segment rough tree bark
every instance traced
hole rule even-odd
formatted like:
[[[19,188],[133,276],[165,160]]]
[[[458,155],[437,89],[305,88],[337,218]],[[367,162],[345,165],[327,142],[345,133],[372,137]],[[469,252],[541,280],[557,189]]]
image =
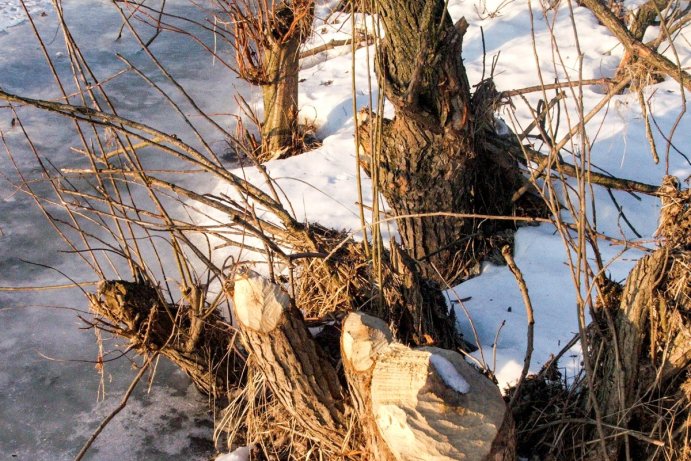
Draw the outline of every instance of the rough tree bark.
[[[392,120],[381,120],[381,134],[375,132],[371,117],[363,117],[361,145],[365,152],[365,169],[379,168],[373,175],[388,204],[399,217],[397,221],[403,247],[418,264],[421,272],[425,277],[443,284],[456,282],[471,272],[483,250],[484,237],[496,231],[496,223],[487,220],[444,217],[420,218],[406,215],[434,212],[493,214],[511,214],[510,197],[516,179],[505,174],[505,170],[494,165],[482,149],[482,137],[492,130],[491,113],[486,108],[489,101],[481,97],[471,98],[470,89],[461,57],[463,33],[467,25],[463,19],[455,26],[447,13],[444,0],[411,1],[403,0],[383,0],[377,3],[386,35],[381,51],[377,57],[377,72],[386,96],[396,107],[396,117]],[[370,163],[376,152],[373,147],[381,140],[380,159],[376,166]]]
[[[265,50],[264,65],[266,80],[262,87],[264,117],[261,129],[263,156],[271,156],[279,151],[293,147],[298,125],[298,86],[299,64],[299,48],[304,36],[298,31],[289,35],[285,40],[272,40],[269,47]],[[285,19],[276,23],[277,30],[273,33],[279,37],[286,35],[293,20],[290,8],[284,4],[278,11],[277,15],[284,14]]]
[[[650,443],[655,437],[662,440],[666,456],[674,457],[689,449],[688,434],[688,423],[691,419],[691,377],[688,373],[691,365],[691,276],[688,271],[691,260],[691,192],[677,190],[678,183],[674,177],[667,176],[661,188],[662,208],[658,237],[663,238],[661,248],[639,260],[629,275],[622,292],[596,311],[596,320],[604,334],[597,338],[591,353],[598,366],[595,394],[606,424],[604,428],[609,460],[620,459],[623,450],[637,459],[657,459],[661,452],[660,446]],[[651,436],[647,440],[630,436],[641,433]],[[600,459],[600,452],[592,453],[591,459]],[[669,423],[668,430],[659,428]]]

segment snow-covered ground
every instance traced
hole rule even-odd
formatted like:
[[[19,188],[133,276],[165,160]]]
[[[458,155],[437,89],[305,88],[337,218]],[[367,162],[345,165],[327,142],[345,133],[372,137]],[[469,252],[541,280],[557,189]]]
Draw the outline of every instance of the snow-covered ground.
[[[99,422],[117,403],[135,373],[124,358],[105,364],[105,401],[98,401],[100,377],[93,365],[98,350],[92,330],[81,330],[75,309],[86,309],[83,297],[76,289],[33,292],[0,290],[0,454],[19,459],[72,459]],[[530,11],[527,2],[451,0],[448,5],[454,21],[464,15],[471,25],[464,39],[464,60],[472,84],[481,78],[483,58],[482,29],[487,63],[499,54],[495,75],[500,91],[538,85],[537,62],[545,82],[578,77],[580,46],[583,79],[611,76],[623,53],[620,45],[585,9],[574,7],[574,21],[579,32],[577,43],[565,0],[543,14],[541,2],[534,2],[532,19],[538,59],[533,54]],[[351,82],[352,57],[345,48],[306,60],[301,73],[300,103],[302,116],[316,124],[324,145],[314,151],[295,158],[272,162],[268,167],[290,199],[298,218],[358,232]],[[144,384],[101,436],[89,456],[99,460],[154,459],[207,459],[215,451],[210,440],[212,420],[206,413],[205,403],[181,373],[161,360],[149,390]],[[82,282],[95,278],[68,253],[30,198],[13,187],[19,179],[9,155],[0,154],[0,287],[54,285],[69,282],[49,265]],[[535,311],[535,348],[531,369],[537,372],[552,353],[558,352],[577,330],[575,295],[563,244],[551,225],[519,229],[516,238],[515,260],[525,276]],[[507,268],[485,264],[482,275],[456,287],[450,298],[472,298],[464,304],[478,333],[481,350],[474,354],[487,360],[503,386],[519,377],[526,345],[526,316],[515,280]],[[637,99],[633,94],[614,97],[607,110],[589,124],[593,163],[614,175],[658,185],[665,172],[664,158],[660,165],[653,164]],[[260,94],[240,81],[187,37],[163,31],[150,48],[207,113],[223,126],[229,126],[234,108],[233,93],[239,92],[252,104],[259,104]],[[105,0],[72,0],[64,4],[66,19],[99,79],[104,80],[125,68],[115,54],[121,53],[167,89],[171,89],[128,33],[116,41],[121,20],[112,3]],[[59,93],[18,0],[0,0],[0,89],[37,98],[57,98]],[[120,112],[194,143],[193,137],[162,99],[131,71],[116,77],[105,86]],[[36,144],[40,156],[61,167],[80,163],[69,147],[80,145],[66,121],[34,110],[18,108],[20,119]],[[68,82],[69,64],[50,1],[27,2],[60,75]],[[653,116],[666,137],[682,110],[678,83],[668,81],[646,88]],[[654,198],[614,191],[614,195],[643,240],[652,238],[660,206]],[[28,180],[40,178],[40,172],[9,109],[0,109],[0,129],[17,165]],[[598,231],[617,237],[635,238],[604,189],[595,186]],[[348,15],[331,15],[325,23],[328,7],[321,6],[310,47],[347,35],[351,27]],[[641,253],[602,242],[600,247],[606,260],[616,257],[607,269],[614,279],[622,280]],[[356,51],[357,107],[369,105],[367,49]],[[688,157],[691,138],[689,116],[684,114],[672,141]],[[167,1],[166,11],[203,20],[208,14],[182,0]],[[691,164],[672,148],[668,171],[683,181],[691,175]],[[221,134],[193,118],[218,155],[222,155],[226,146]],[[675,40],[682,65],[688,68],[690,56],[689,35],[683,33]],[[601,87],[584,87],[583,100],[586,112],[603,97]],[[517,98],[518,120],[524,127],[533,119],[524,104]],[[473,339],[468,316],[455,303],[462,331]],[[579,366],[577,349],[560,364],[572,374]],[[227,184],[205,184],[196,186],[224,193]],[[553,26],[560,56],[554,54],[549,28]],[[371,203],[371,188],[365,179],[364,202]],[[660,152],[664,152],[665,140],[654,126]],[[493,11],[501,4],[497,15],[479,17],[478,11]],[[534,108],[541,93],[526,95]],[[260,178],[250,169],[242,173],[249,178]],[[210,35],[197,31],[211,45]],[[494,337],[505,320],[496,345]]]

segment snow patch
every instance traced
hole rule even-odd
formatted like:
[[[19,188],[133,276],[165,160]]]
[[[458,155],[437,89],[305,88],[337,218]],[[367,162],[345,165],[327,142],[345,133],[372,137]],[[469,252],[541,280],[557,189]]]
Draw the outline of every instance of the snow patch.
[[[249,447],[240,447],[232,452],[220,455],[214,459],[216,461],[249,461],[250,449]]]
[[[470,390],[470,385],[457,370],[453,364],[444,357],[438,354],[432,354],[430,357],[430,362],[434,367],[439,375],[447,386],[462,394],[467,394]]]

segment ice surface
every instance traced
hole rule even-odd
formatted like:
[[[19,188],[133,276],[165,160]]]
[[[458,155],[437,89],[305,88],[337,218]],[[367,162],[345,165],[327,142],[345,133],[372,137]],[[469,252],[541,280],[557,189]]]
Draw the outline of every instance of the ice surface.
[[[0,459],[72,460],[82,445],[119,400],[136,373],[125,358],[105,364],[104,380],[105,400],[98,401],[100,377],[94,367],[98,352],[94,335],[76,315],[86,315],[84,295],[76,289],[40,292],[0,292]],[[114,418],[86,458],[99,460],[158,459],[184,460],[207,459],[215,452],[211,438],[213,422],[206,411],[207,402],[190,386],[188,378],[162,359],[147,391],[146,379],[121,413]],[[0,108],[0,131],[14,157],[12,162],[0,141],[0,287],[52,285],[70,283],[64,276],[43,266],[52,266],[78,281],[96,280],[94,275],[76,257],[59,252],[69,249],[58,238],[31,199],[14,187],[20,179],[15,164],[38,193],[47,194],[48,188],[40,181],[42,175],[10,110]],[[104,79],[118,73],[125,65],[114,55],[117,51],[151,73],[153,68],[127,33],[116,42],[120,19],[110,1],[73,2],[64,2],[65,14],[95,73]],[[0,86],[3,90],[39,98],[56,98],[59,94],[28,23],[8,14],[20,1],[0,2],[0,25],[7,30],[0,32]],[[176,72],[182,74],[180,80],[200,99],[207,99],[206,108],[220,112],[223,97],[231,100],[234,78],[217,66],[195,44],[178,36],[170,42],[165,32],[151,47]],[[43,158],[58,167],[69,167],[82,162],[68,147],[80,145],[66,120],[19,107],[16,112]],[[170,117],[170,109],[131,72],[109,82],[106,87],[123,115],[140,117],[164,130],[177,131],[181,125]],[[34,19],[57,69],[70,93],[69,65],[51,2],[29,2]],[[182,1],[166,2],[171,10],[198,17],[204,13]],[[115,358],[124,345],[115,345],[112,340],[103,345],[106,351],[115,350],[106,359]],[[208,79],[219,83],[214,95],[204,93]],[[213,142],[213,133],[207,128],[205,132]]]
[[[22,23],[26,20],[26,13],[21,4],[20,0],[0,0],[0,34],[15,25]],[[27,8],[32,15],[37,14],[41,14],[51,10],[52,8],[50,0],[25,0],[25,4]]]

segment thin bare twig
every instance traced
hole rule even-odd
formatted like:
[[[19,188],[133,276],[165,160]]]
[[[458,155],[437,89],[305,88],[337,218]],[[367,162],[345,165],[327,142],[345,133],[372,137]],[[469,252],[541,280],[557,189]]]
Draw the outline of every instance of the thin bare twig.
[[[141,368],[133,380],[122,398],[120,403],[101,423],[84,445],[75,458],[75,461],[81,461],[88,451],[96,439],[114,417],[125,408],[130,397],[134,391],[137,385],[152,362],[154,358],[159,355],[156,353],[148,358],[144,365]]]
[[[511,410],[515,404],[520,395],[522,385],[528,373],[531,361],[533,351],[534,331],[534,314],[532,304],[526,283],[520,270],[516,264],[512,256],[510,247],[507,245],[502,248],[502,254],[519,287],[525,308],[528,322],[527,335],[527,344],[523,368],[508,406]]]

